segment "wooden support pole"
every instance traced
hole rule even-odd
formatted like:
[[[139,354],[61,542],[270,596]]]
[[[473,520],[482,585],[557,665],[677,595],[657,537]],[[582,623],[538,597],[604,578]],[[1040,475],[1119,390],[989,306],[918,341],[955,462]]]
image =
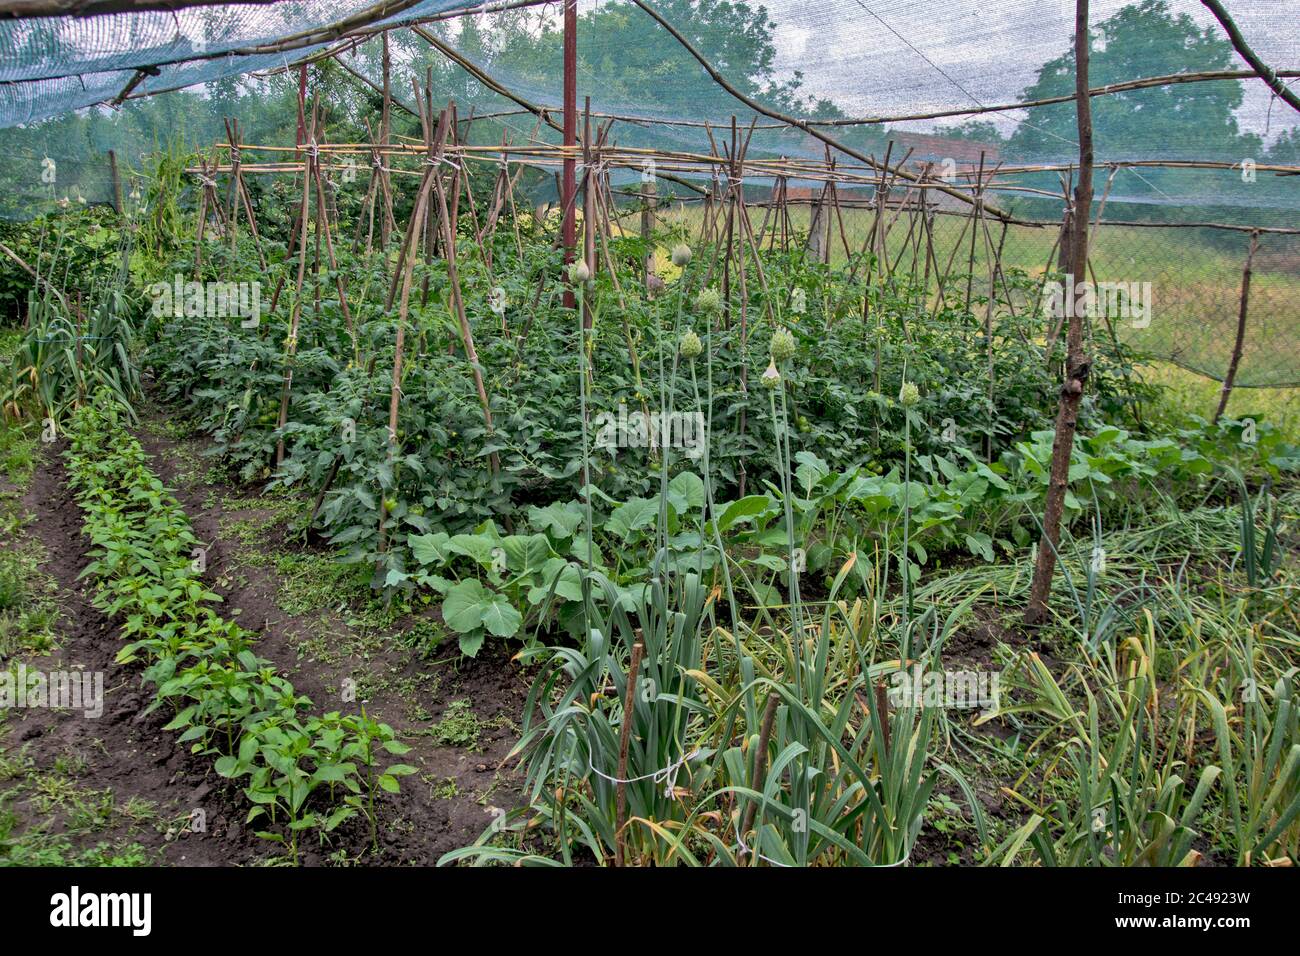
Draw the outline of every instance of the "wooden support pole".
[[[632,727],[635,715],[636,689],[644,646],[638,639],[631,649],[620,735],[620,747],[616,789],[615,866],[622,867],[626,862],[624,829],[627,815],[627,800],[626,787],[628,756]]]
[[[114,150],[110,149],[107,152],[109,163],[114,209],[117,214],[121,215],[124,209],[119,171]]]
[[[1058,547],[1079,405],[1090,370],[1090,362],[1084,351],[1084,317],[1079,314],[1073,280],[1064,297],[1068,306],[1067,351],[1066,375],[1060,393],[1051,467],[1040,540],[1024,623],[1031,626],[1039,624],[1046,618]],[[1089,0],[1076,0],[1075,46],[1077,123],[1080,151],[1071,240],[1071,261],[1075,273],[1085,274],[1088,261],[1089,217],[1092,199],[1093,139],[1091,101],[1088,96],[1089,40],[1088,24]]]
[[[577,23],[577,0],[564,0],[563,23],[563,144],[566,148],[563,163],[560,200],[562,209],[562,241],[565,267],[573,262],[576,242],[576,211],[575,207],[577,120],[576,85],[577,56],[576,45]],[[563,302],[565,309],[575,308],[576,301],[572,288],[566,285]]]
[[[1237,326],[1233,349],[1221,390],[1218,406],[1212,422],[1217,423],[1224,413],[1229,400],[1244,347],[1244,339],[1247,322],[1248,305],[1252,271],[1253,259],[1258,247],[1258,233],[1252,233],[1246,260],[1243,270]]]

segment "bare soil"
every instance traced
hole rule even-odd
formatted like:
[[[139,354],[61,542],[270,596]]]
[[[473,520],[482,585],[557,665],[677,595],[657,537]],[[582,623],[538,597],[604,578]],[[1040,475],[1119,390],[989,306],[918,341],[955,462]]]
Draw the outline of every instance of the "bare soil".
[[[287,601],[295,586],[276,567],[286,555],[333,559],[287,539],[283,502],[263,501],[254,492],[215,481],[185,465],[200,460],[203,443],[171,437],[166,421],[155,413],[138,432],[156,471],[185,507],[199,540],[208,543],[205,578],[224,601],[223,613],[259,635],[257,653],[272,662],[319,711],[365,708],[370,715],[391,725],[412,751],[400,758],[420,771],[402,779],[400,795],[383,795],[377,854],[360,822],[342,827],[332,845],[305,847],[301,862],[433,865],[443,853],[476,840],[500,810],[515,806],[517,778],[504,759],[516,740],[526,684],[507,647],[487,645],[476,660],[463,659],[453,642],[426,650],[402,642],[411,616],[380,628],[366,622],[353,594],[325,606],[303,609],[304,601]],[[163,728],[170,716],[161,710],[145,715],[153,693],[141,685],[139,667],[114,663],[121,644],[116,625],[92,605],[86,584],[77,578],[88,561],[80,511],[70,495],[58,444],[45,448],[21,502],[32,518],[22,533],[40,542],[48,558],[42,570],[58,582],[58,649],[46,658],[24,658],[29,668],[103,671],[106,703],[99,719],[48,709],[14,710],[0,728],[4,749],[30,760],[37,774],[52,774],[60,756],[78,755],[78,785],[92,791],[110,789],[118,809],[135,799],[152,802],[158,810],[147,825],[129,815],[111,811],[91,834],[69,831],[75,843],[134,841],[155,852],[162,863],[199,866],[240,865],[275,862],[280,848],[256,836],[244,821],[250,805],[238,787],[215,774],[210,757],[193,756]],[[19,817],[18,831],[43,816],[41,809],[21,801],[9,807]],[[203,810],[204,833],[185,832],[184,823],[194,809]],[[439,722],[458,701],[456,710],[456,735]],[[260,529],[256,536],[229,534],[231,526]]]

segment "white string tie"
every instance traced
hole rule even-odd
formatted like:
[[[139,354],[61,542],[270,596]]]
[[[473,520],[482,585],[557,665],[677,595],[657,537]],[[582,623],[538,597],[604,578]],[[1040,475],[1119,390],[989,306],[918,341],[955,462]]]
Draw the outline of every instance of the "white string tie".
[[[701,752],[699,748],[695,748],[667,766],[648,774],[640,775],[632,778],[622,779],[606,774],[595,767],[589,753],[589,769],[607,781],[616,784],[625,784],[639,782],[649,779],[656,783],[665,783],[664,796],[671,799],[674,794],[677,774],[687,763],[697,758]]]
[[[736,837],[738,846],[742,854],[756,856],[757,858],[774,866],[782,868],[790,868],[788,864],[785,864],[755,852],[745,843],[741,834],[736,831]]]

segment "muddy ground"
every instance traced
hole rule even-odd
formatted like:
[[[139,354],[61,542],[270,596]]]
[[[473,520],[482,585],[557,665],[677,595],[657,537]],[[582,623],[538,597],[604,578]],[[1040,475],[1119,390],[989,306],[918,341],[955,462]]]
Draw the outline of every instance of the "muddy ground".
[[[383,796],[376,853],[360,820],[344,825],[330,844],[304,846],[301,863],[429,864],[480,836],[500,810],[516,804],[518,779],[505,757],[517,739],[525,680],[506,647],[486,645],[476,660],[463,659],[433,612],[401,615],[381,606],[330,554],[288,537],[288,513],[303,503],[260,496],[255,489],[235,487],[207,468],[203,441],[179,436],[170,421],[154,412],[136,429],[156,471],[181,502],[206,550],[206,580],[224,600],[223,613],[259,635],[256,651],[313,701],[316,712],[364,707],[370,715],[391,725],[412,750],[400,759],[419,770],[401,781],[401,794]],[[101,717],[38,708],[12,709],[0,726],[0,807],[7,816],[0,833],[53,853],[32,862],[155,862],[180,865],[252,865],[284,862],[282,848],[256,836],[244,820],[250,805],[238,788],[212,771],[212,757],[192,756],[164,726],[171,716],[162,710],[145,714],[153,694],[141,686],[139,666],[114,663],[121,643],[116,626],[94,607],[80,573],[89,561],[80,512],[68,489],[58,443],[42,447],[25,488],[9,484],[12,510],[25,518],[6,546],[33,549],[57,612],[53,651],[22,656],[29,669],[103,671],[105,702]]]

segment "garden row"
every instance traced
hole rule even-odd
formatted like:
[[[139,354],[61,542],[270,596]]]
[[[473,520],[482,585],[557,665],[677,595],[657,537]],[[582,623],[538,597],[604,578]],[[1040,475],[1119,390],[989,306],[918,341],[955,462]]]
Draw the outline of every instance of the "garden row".
[[[1032,516],[1048,483],[1052,433],[1043,430],[988,465],[963,446],[955,446],[945,455],[913,455],[914,472],[905,479],[899,466],[879,475],[864,466],[838,471],[812,452],[798,451],[789,498],[797,551],[794,570],[814,592],[830,587],[836,570],[852,557],[857,563],[840,592],[849,599],[866,591],[875,549],[903,564],[904,510],[908,512],[907,562],[913,583],[929,568],[974,557],[988,563],[1029,546],[1036,537]],[[503,534],[492,518],[463,534],[439,530],[403,535],[412,559],[406,570],[390,569],[384,585],[440,596],[443,621],[457,634],[462,652],[476,655],[487,636],[522,639],[557,625],[576,638],[583,634],[581,569],[586,562],[585,509],[581,498],[527,509],[527,533]],[[1087,512],[1106,514],[1162,492],[1181,496],[1219,465],[1274,476],[1295,465],[1270,430],[1263,441],[1248,446],[1240,441],[1241,423],[1225,420],[1180,444],[1169,438],[1139,439],[1114,426],[1076,439],[1066,512],[1073,518]],[[668,483],[666,561],[674,572],[693,570],[716,582],[720,580],[720,550],[700,545],[725,539],[744,605],[776,609],[784,602],[792,566],[784,524],[785,494],[779,487],[707,508],[705,483],[694,471],[681,471]],[[602,572],[623,607],[633,609],[635,594],[657,571],[652,567],[661,508],[654,497],[633,496],[621,501],[595,490],[591,514],[591,568]]]
[[[415,770],[400,763],[382,768],[384,754],[400,755],[411,749],[397,740],[391,727],[362,714],[310,714],[312,702],[251,649],[256,636],[214,610],[221,598],[203,584],[196,536],[183,509],[149,468],[143,447],[125,428],[125,409],[106,389],[74,413],[67,431],[70,443],[66,456],[71,485],[84,515],[84,532],[91,541],[90,562],[82,574],[95,582],[94,604],[120,625],[126,644],[117,656],[120,664],[142,663],[142,681],[156,690],[147,712],[163,709],[171,718],[165,729],[176,731],[193,753],[212,757],[217,774],[240,782],[252,806],[245,822],[260,821],[260,836],[285,845],[296,862],[303,833],[315,830],[322,840],[356,815],[368,822],[372,847],[377,833],[376,791],[399,791],[398,778]]]

